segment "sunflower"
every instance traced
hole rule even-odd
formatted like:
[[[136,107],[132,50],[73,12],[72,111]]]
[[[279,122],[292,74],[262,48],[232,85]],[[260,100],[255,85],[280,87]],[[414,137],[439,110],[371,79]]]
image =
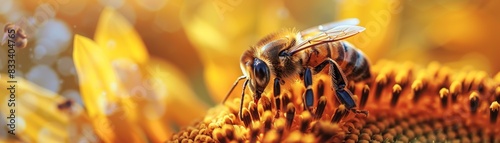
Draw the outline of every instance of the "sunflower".
[[[284,94],[276,97],[266,92],[257,104],[253,102],[251,93],[245,93],[242,112],[243,118],[238,117],[241,99],[234,93],[225,105],[218,105],[209,110],[204,118],[174,134],[168,142],[449,142],[499,142],[498,115],[500,94],[499,79],[500,73],[490,77],[491,68],[497,68],[479,56],[473,56],[466,58],[465,54],[452,54],[465,51],[471,55],[477,52],[486,56],[488,48],[469,50],[470,46],[461,45],[474,43],[493,48],[490,42],[471,42],[479,39],[477,35],[467,33],[482,33],[481,26],[473,27],[479,31],[469,31],[459,34],[441,31],[441,29],[451,30],[460,29],[467,30],[470,25],[488,25],[465,19],[470,16],[491,19],[488,13],[489,5],[482,9],[477,9],[479,3],[466,4],[458,2],[445,5],[429,2],[417,3],[395,0],[393,1],[339,1],[336,10],[340,11],[336,18],[357,17],[368,30],[347,40],[358,46],[373,60],[372,79],[359,83],[351,83],[349,89],[354,92],[358,108],[369,112],[368,116],[361,114],[355,114],[338,102],[328,83],[330,77],[319,75],[314,77],[313,88],[316,93],[314,108],[311,113],[303,109],[302,96],[304,89],[302,82],[293,83],[284,90]],[[234,68],[241,55],[233,53],[243,53],[243,48],[238,49],[233,47],[245,47],[249,38],[255,41],[281,26],[289,24],[300,27],[301,21],[311,22],[306,17],[319,17],[327,19],[329,15],[309,15],[315,5],[310,2],[289,3],[281,1],[274,1],[263,6],[247,3],[241,7],[238,3],[229,6],[240,10],[233,10],[221,7],[225,12],[224,22],[218,21],[210,9],[212,4],[203,3],[187,9],[187,15],[183,20],[188,36],[198,49],[206,66],[205,79],[215,99],[220,102],[229,88],[221,88],[220,85],[230,85],[240,72]],[[292,20],[272,15],[282,7],[294,9],[294,3],[299,10],[286,11],[293,16]],[[262,18],[256,24],[250,25],[245,21],[256,17]],[[247,14],[253,7],[265,12]],[[461,24],[452,28],[447,25],[457,22]],[[431,62],[436,58],[447,63]],[[248,36],[237,35],[246,32],[254,35]],[[426,67],[417,66],[425,63],[431,63]],[[397,62],[381,60],[385,57]],[[234,91],[241,91],[240,85]],[[473,64],[476,68],[466,67]],[[221,72],[229,76],[220,76]],[[220,64],[214,61],[225,61]],[[234,28],[237,25],[244,28]],[[411,59],[414,63],[405,61]],[[435,21],[427,19],[441,19]],[[466,16],[457,16],[459,13]]]
[[[457,53],[473,53],[477,50],[469,47],[489,47],[492,43],[484,41],[476,35],[486,35],[487,41],[495,41],[494,37],[487,27],[494,27],[496,18],[487,14],[490,9],[499,10],[486,4],[485,10],[476,10],[473,5],[460,2],[447,5],[445,9],[425,3],[415,6],[413,2],[394,1],[341,1],[322,3],[278,1],[216,1],[190,2],[169,1],[168,20],[157,17],[162,29],[172,30],[180,25],[164,21],[173,20],[178,8],[184,32],[201,57],[206,85],[216,103],[224,98],[229,86],[241,72],[235,67],[242,52],[248,44],[271,32],[284,27],[304,28],[329,20],[356,17],[361,20],[361,25],[368,28],[366,32],[347,40],[358,46],[377,63],[373,64],[372,79],[365,82],[351,83],[349,89],[354,92],[358,110],[369,111],[368,115],[354,113],[338,102],[328,83],[330,77],[323,75],[314,75],[315,105],[311,112],[304,110],[302,101],[303,83],[298,81],[285,88],[282,95],[275,97],[266,92],[256,105],[246,92],[242,119],[238,118],[240,99],[233,95],[225,105],[218,104],[210,109],[191,90],[186,76],[173,64],[150,57],[146,51],[146,47],[137,32],[125,18],[111,8],[104,9],[100,15],[94,37],[90,38],[78,34],[74,36],[73,54],[83,105],[21,78],[17,78],[16,98],[16,136],[8,134],[8,126],[0,131],[0,142],[245,142],[448,142],[499,142],[498,117],[500,94],[500,72],[493,77],[488,74],[498,68],[478,57],[495,55],[494,48],[481,48],[473,58],[463,58],[462,62],[448,61],[447,65],[474,65],[480,68],[456,70],[433,62],[424,68],[417,65],[442,55],[444,59],[456,59],[458,54],[443,54],[444,52]],[[421,20],[431,16],[438,21],[425,25],[423,35],[417,35],[412,29],[422,30]],[[396,45],[399,32],[398,27],[412,25],[408,23],[416,23],[414,27],[402,33],[401,43]],[[0,100],[5,101],[10,100],[8,90],[0,90]],[[1,107],[0,111],[2,119],[9,118],[11,110]],[[6,74],[0,74],[0,87],[8,87]],[[414,18],[409,13],[421,13],[422,10],[433,14],[420,14]],[[383,57],[389,57],[396,62],[378,60]],[[414,59],[418,64],[400,61]],[[9,120],[2,120],[1,124],[8,124]],[[489,21],[481,24],[479,19]],[[420,41],[415,39],[424,39],[432,42]]]

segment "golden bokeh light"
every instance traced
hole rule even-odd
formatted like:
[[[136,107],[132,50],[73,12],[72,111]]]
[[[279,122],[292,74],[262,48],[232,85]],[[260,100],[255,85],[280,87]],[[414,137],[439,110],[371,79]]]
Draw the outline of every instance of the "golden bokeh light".
[[[35,2],[27,0],[2,0],[0,4],[0,25],[18,25],[23,31],[21,39],[27,42],[26,48],[15,48],[15,57],[9,53],[9,27],[2,35],[6,42],[0,46],[0,110],[0,142],[222,142],[239,141],[280,142],[313,142],[336,141],[354,142],[375,141],[418,141],[499,142],[497,125],[500,95],[500,65],[496,62],[500,60],[500,36],[499,1],[485,0],[481,1],[465,0],[448,1],[376,0],[288,1],[242,0],[212,0],[206,1],[186,0],[78,0],[42,0]],[[244,75],[239,63],[243,53],[269,34],[288,29],[298,31],[335,21],[339,21],[355,17],[366,30],[346,40],[363,52],[371,65],[371,79],[359,82],[349,82],[348,90],[353,90],[353,97],[360,110],[367,110],[370,115],[354,114],[337,100],[335,91],[325,90],[320,98],[316,92],[319,86],[331,87],[329,76],[321,74],[313,75],[312,89],[315,93],[315,101],[311,112],[304,110],[303,94],[307,90],[300,78],[283,86],[283,92],[277,98],[272,95],[274,87],[271,82],[263,92],[263,98],[254,103],[251,91],[244,91],[243,118],[238,116],[243,81],[236,86],[226,104],[220,104],[237,78]],[[16,85],[15,94],[7,88]],[[15,122],[15,127],[10,126],[9,122]]]

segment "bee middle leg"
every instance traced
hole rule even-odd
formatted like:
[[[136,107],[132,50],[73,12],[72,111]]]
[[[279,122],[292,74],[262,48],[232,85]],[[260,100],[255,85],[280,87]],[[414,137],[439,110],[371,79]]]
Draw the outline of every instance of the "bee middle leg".
[[[303,79],[304,83],[304,85],[306,88],[306,90],[303,96],[304,98],[304,109],[306,109],[310,111],[311,113],[311,107],[313,106],[314,102],[314,96],[312,88],[312,73],[310,68],[308,66],[305,70]]]
[[[281,95],[281,91],[280,80],[279,78],[275,78],[273,88],[274,86],[273,90],[276,106],[277,112],[277,116],[279,116],[279,114],[281,107],[281,101],[279,97]]]
[[[318,73],[322,70],[328,65],[330,65],[329,68],[329,72],[328,72],[332,80],[332,88],[335,90],[337,98],[341,103],[345,105],[347,109],[351,110],[355,113],[362,113],[367,115],[368,113],[367,111],[355,109],[356,105],[356,103],[352,97],[353,96],[352,92],[348,89],[346,88],[347,86],[347,82],[345,75],[341,69],[337,62],[330,58],[328,58],[314,68],[315,72]]]

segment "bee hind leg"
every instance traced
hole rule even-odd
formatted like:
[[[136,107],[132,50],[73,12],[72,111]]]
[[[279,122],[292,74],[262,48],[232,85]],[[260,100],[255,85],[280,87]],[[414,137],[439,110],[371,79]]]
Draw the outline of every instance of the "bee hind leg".
[[[345,105],[347,109],[353,110],[352,111],[357,114],[360,113],[365,113],[367,116],[368,112],[369,111],[359,110],[355,109],[356,105],[356,103],[352,97],[353,96],[352,92],[348,89],[346,88],[347,86],[345,74],[342,71],[337,63],[337,62],[330,58],[328,58],[321,63],[317,66],[314,69],[316,73],[320,72],[322,70],[328,65],[330,65],[329,70],[329,74],[332,80],[332,88],[335,90],[337,99],[341,102],[340,103]]]
[[[341,70],[339,64],[338,66],[337,62],[330,58],[329,58],[327,59],[326,59],[314,68],[314,70],[317,74],[318,73],[324,69],[327,65],[330,65],[329,70],[329,72],[328,72],[332,79],[332,88],[336,90],[339,89],[343,89],[347,86],[346,79],[344,74]]]

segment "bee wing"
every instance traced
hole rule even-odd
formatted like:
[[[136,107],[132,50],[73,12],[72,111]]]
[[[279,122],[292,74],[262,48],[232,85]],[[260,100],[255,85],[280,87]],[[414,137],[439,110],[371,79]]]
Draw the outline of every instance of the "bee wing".
[[[310,37],[296,45],[289,50],[289,54],[292,55],[295,53],[313,46],[324,43],[342,40],[357,34],[365,30],[365,28],[360,26],[346,25],[340,25],[342,26],[338,26],[318,32],[319,33],[315,35]]]
[[[325,31],[332,28],[343,25],[357,25],[359,24],[359,20],[356,18],[351,18],[349,19],[344,19],[346,20],[332,22],[317,26],[309,28],[300,32],[299,32],[297,36],[300,36],[301,39],[306,39]]]

